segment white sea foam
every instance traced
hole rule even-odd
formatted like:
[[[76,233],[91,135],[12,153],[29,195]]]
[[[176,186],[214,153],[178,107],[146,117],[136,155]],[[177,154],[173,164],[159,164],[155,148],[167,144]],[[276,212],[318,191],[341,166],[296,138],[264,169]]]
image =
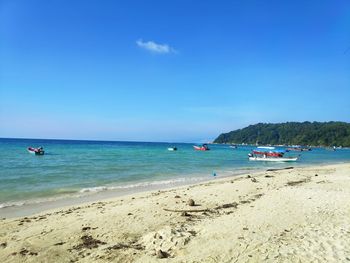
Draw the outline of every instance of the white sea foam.
[[[14,207],[18,207],[26,205],[40,204],[40,203],[56,201],[70,196],[71,197],[78,197],[77,193],[74,194],[76,195],[63,195],[51,197],[36,199],[32,199],[24,201],[17,201],[0,203],[0,209]]]
[[[75,198],[83,196],[87,194],[91,194],[105,191],[116,190],[141,189],[147,189],[147,187],[157,186],[176,185],[190,183],[207,180],[209,177],[191,177],[187,178],[179,178],[168,180],[155,181],[145,182],[140,182],[132,184],[119,185],[103,186],[89,187],[78,190],[73,194],[70,189],[71,194],[45,198],[35,199],[25,201],[9,202],[0,203],[0,209],[14,207],[18,207],[26,205],[40,204],[40,203],[56,201],[61,199],[68,198]]]
[[[103,186],[98,186],[100,187],[96,187],[84,188],[79,191],[81,193],[93,192],[97,192],[109,190],[109,187]]]
[[[27,200],[25,201],[20,201],[8,202],[0,203],[0,209],[14,207],[18,207],[26,205],[31,205],[43,203],[48,202],[52,202],[68,198],[77,198],[101,192],[108,191],[113,191],[123,190],[124,193],[130,190],[134,191],[152,189],[152,190],[157,189],[157,186],[162,189],[162,186],[173,186],[184,185],[208,180],[210,178],[208,176],[202,177],[204,176],[196,176],[182,177],[173,179],[143,182],[137,182],[129,184],[111,185],[100,186],[90,187],[79,189],[75,191],[71,189],[61,189],[60,193],[67,193],[45,198]],[[237,170],[235,171],[217,171],[216,174],[219,174],[221,178],[228,176],[232,176],[233,173],[238,175],[245,172],[242,170]]]
[[[18,206],[22,206],[26,203],[24,202],[7,202],[3,203],[0,203],[0,209],[5,208]]]
[[[188,183],[200,181],[207,179],[209,178],[205,177],[192,177],[190,178],[180,178],[169,180],[155,181],[147,182],[143,182],[132,184],[121,185],[115,186],[102,186],[94,187],[84,188],[79,191],[80,193],[97,192],[105,191],[110,190],[126,189],[141,188],[146,188],[150,186],[155,186],[179,184],[188,182]]]

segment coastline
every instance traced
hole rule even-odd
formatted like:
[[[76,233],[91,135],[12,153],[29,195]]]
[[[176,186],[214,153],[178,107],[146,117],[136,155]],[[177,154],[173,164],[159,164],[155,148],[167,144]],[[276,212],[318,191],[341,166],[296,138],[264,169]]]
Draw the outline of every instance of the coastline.
[[[335,262],[350,260],[350,175],[350,163],[321,166],[305,166],[287,170],[263,171],[212,180],[191,185],[156,191],[143,192],[87,203],[55,209],[26,217],[0,220],[0,262],[89,262],[93,261],[100,262],[155,262],[161,257],[168,257],[167,262],[253,262],[300,261],[304,262],[329,261]],[[198,206],[187,206],[188,199],[193,199]],[[190,210],[183,213],[173,211]],[[191,210],[204,210],[199,213]]]
[[[203,174],[193,174],[187,177],[177,177],[168,179],[168,180],[137,182],[127,184],[115,185],[99,186],[88,188],[84,188],[70,194],[49,197],[45,198],[25,200],[10,202],[0,203],[0,218],[5,218],[9,219],[19,217],[29,216],[50,210],[73,206],[81,205],[88,203],[102,201],[106,199],[120,198],[124,196],[132,195],[140,193],[145,193],[160,190],[164,190],[208,182],[215,180],[230,178],[234,178],[241,175],[250,174],[257,174],[265,171],[271,168],[279,168],[284,166],[273,166],[259,167],[241,167],[235,170],[231,169],[228,169],[216,171],[217,176],[213,178],[212,174],[206,174],[204,177]],[[293,167],[300,168],[313,166],[316,164],[301,163],[292,163]],[[325,163],[323,166],[347,163],[343,161]],[[280,165],[289,166],[288,164],[280,163]]]
[[[8,217],[26,216],[49,209],[59,208],[65,206],[97,201],[104,199],[142,192],[191,184],[214,179],[213,174],[217,174],[217,179],[233,174],[237,174],[286,165],[281,163],[250,162],[246,156],[254,148],[246,146],[233,149],[223,145],[211,145],[212,151],[204,152],[193,151],[193,144],[180,143],[175,145],[180,149],[174,152],[167,151],[168,143],[152,143],[81,141],[75,141],[47,140],[45,144],[38,140],[13,140],[9,142],[0,139],[0,145],[5,148],[2,152],[0,178],[0,217]],[[313,151],[303,153],[299,161],[290,165],[296,166],[314,165],[346,161],[350,160],[350,150],[342,150],[334,152],[318,149]],[[46,151],[44,156],[33,156],[25,150],[28,145],[43,145]],[[70,148],[67,155],[66,148]],[[292,152],[290,156],[296,156]]]
[[[124,196],[132,195],[136,194],[181,187],[182,186],[189,186],[195,184],[207,182],[214,180],[237,176],[245,174],[250,171],[251,175],[265,170],[261,168],[247,168],[245,169],[238,169],[238,171],[225,170],[218,172],[219,176],[215,177],[211,175],[204,176],[196,175],[192,175],[187,178],[182,177],[174,178],[168,180],[141,182],[137,182],[129,184],[114,186],[99,186],[86,189],[82,189],[78,192],[68,195],[64,195],[56,197],[51,197],[44,199],[35,199],[27,201],[19,201],[0,205],[0,218],[12,218],[29,216],[49,210],[62,208],[72,206],[81,205],[85,203],[97,202],[102,200],[114,198],[120,198]]]

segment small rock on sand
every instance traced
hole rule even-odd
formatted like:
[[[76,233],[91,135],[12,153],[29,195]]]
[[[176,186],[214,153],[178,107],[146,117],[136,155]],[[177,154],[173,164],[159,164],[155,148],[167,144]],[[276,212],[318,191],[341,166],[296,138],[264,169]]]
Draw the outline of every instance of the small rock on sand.
[[[184,211],[184,212],[181,213],[181,216],[190,216],[190,214],[188,214],[188,213]]]
[[[165,252],[159,249],[159,251],[158,249],[156,256],[157,254],[157,258],[167,258],[169,256],[168,253]]]
[[[5,248],[7,247],[7,242],[4,242],[0,244],[0,247]]]
[[[195,204],[194,200],[193,199],[189,199],[187,202],[188,205],[190,206],[194,206]]]

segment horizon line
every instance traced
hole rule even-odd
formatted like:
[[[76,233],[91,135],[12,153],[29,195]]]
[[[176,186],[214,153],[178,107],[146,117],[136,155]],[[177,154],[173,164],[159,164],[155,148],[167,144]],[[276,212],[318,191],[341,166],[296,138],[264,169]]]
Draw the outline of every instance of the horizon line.
[[[1,139],[18,140],[48,140],[67,141],[81,141],[100,142],[122,142],[141,143],[176,143],[195,144],[199,142],[180,142],[160,141],[148,141],[128,140],[112,140],[92,139],[73,139],[53,138],[32,138],[16,137],[18,138],[12,137],[0,137],[0,141]],[[209,143],[213,143],[211,142],[206,142]]]

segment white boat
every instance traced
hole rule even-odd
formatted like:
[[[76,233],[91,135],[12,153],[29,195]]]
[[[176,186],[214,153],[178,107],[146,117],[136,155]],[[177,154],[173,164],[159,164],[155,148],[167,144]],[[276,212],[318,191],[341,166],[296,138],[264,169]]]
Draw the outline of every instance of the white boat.
[[[37,148],[29,147],[27,149],[29,153],[37,155],[44,155],[44,149],[41,147]]]
[[[248,160],[253,161],[264,161],[281,162],[293,162],[298,160],[298,157],[261,157],[253,156],[248,158],[250,159]]]
[[[168,151],[177,151],[177,148],[175,147],[170,147],[169,146]]]

